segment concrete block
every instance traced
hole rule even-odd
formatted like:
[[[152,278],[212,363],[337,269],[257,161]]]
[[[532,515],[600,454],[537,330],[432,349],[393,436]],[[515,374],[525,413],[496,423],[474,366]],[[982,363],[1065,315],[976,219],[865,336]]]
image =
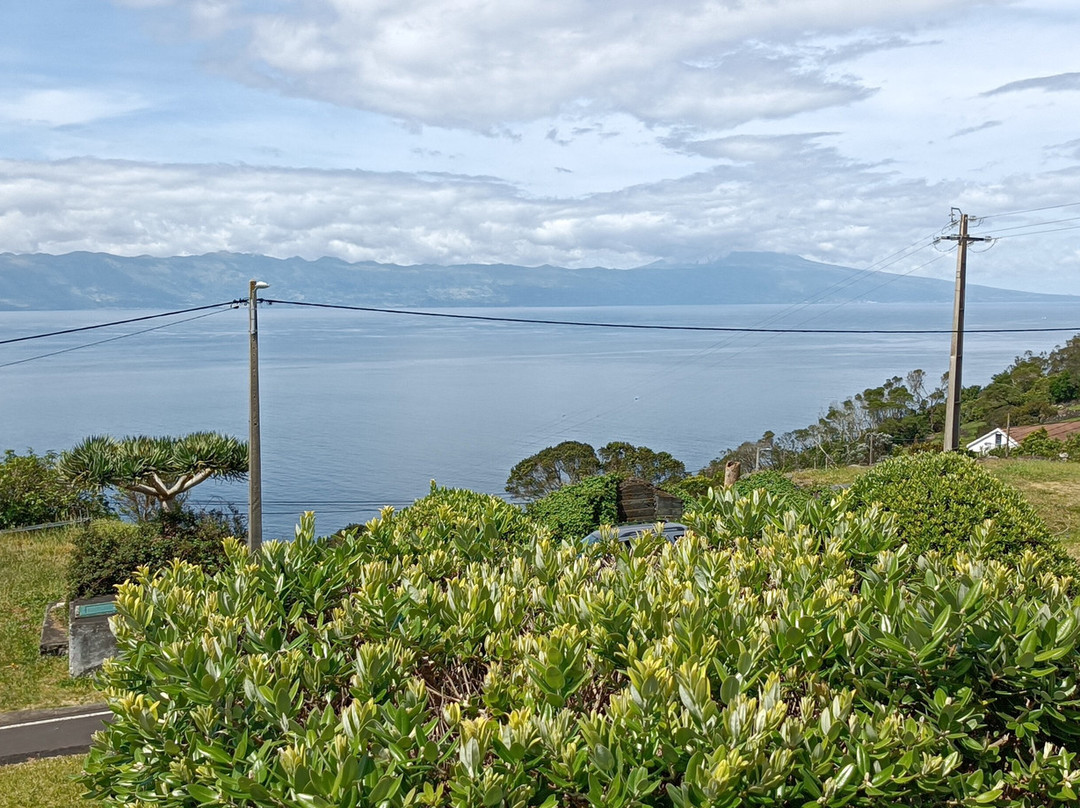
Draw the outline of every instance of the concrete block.
[[[115,613],[114,596],[104,596],[95,598],[72,601],[70,605],[69,622],[69,672],[72,677],[84,676],[98,670],[106,658],[112,657],[116,653],[117,645],[109,624],[110,616]]]
[[[62,656],[67,654],[69,641],[67,625],[65,619],[65,603],[61,601],[51,604],[46,608],[39,646],[40,655],[53,655]]]

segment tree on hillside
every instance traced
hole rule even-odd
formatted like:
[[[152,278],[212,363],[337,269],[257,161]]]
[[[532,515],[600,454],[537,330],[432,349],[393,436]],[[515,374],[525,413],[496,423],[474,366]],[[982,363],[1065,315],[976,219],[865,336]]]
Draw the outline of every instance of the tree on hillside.
[[[74,484],[95,489],[114,488],[126,495],[141,517],[155,509],[169,511],[178,509],[186,492],[209,478],[236,479],[245,476],[248,468],[248,451],[246,442],[219,433],[199,432],[180,437],[133,436],[118,440],[108,436],[91,436],[61,456],[59,467],[64,476]]]
[[[656,452],[645,446],[634,446],[628,442],[614,441],[597,450],[603,473],[642,478],[657,486],[683,479],[686,475],[685,465],[667,452]]]
[[[574,441],[565,441],[553,447],[548,447],[516,464],[511,471],[504,489],[519,500],[535,500],[566,485],[575,483],[600,472],[600,463],[592,446],[586,443]]]

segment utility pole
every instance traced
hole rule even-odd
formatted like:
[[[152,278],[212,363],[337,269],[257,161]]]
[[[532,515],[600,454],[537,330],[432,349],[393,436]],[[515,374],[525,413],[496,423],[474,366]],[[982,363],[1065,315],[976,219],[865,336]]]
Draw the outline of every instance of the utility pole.
[[[967,247],[970,242],[990,241],[990,238],[975,238],[968,235],[969,216],[953,207],[952,211],[960,214],[958,236],[945,236],[942,240],[958,241],[958,250],[954,302],[953,325],[950,359],[943,448],[945,452],[957,451],[959,442],[962,377],[963,340],[965,308]]]
[[[268,288],[270,284],[252,279],[249,283],[249,434],[249,489],[248,538],[249,550],[253,553],[260,552],[262,541],[262,498],[259,375],[257,302],[257,290]]]

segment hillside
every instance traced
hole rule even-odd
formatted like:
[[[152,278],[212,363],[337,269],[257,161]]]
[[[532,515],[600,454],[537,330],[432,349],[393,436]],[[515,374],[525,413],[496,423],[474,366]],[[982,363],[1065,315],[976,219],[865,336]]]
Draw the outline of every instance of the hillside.
[[[0,310],[31,310],[184,306],[218,302],[246,295],[248,279],[255,277],[271,283],[274,297],[389,307],[663,305],[821,302],[944,303],[952,301],[953,287],[948,281],[869,272],[813,262],[798,257],[771,253],[734,253],[705,265],[659,263],[633,269],[532,267],[506,265],[404,266],[323,258],[313,261],[227,253],[161,258],[78,252],[64,255],[0,254]],[[1069,298],[969,285],[968,296],[970,302],[1020,302]]]

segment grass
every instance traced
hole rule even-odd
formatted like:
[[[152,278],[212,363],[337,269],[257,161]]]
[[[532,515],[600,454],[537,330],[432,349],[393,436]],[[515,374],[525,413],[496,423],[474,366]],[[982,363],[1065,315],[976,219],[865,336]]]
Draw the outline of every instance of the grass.
[[[39,652],[40,632],[45,610],[49,603],[64,599],[66,565],[73,549],[67,529],[0,535],[0,711],[62,706],[94,702],[101,698],[89,679],[72,680],[68,675],[66,657],[40,657]]]
[[[867,471],[870,467],[862,466],[833,466],[828,468],[818,469],[806,469],[792,472],[787,475],[798,485],[805,487],[819,487],[846,486],[851,484],[856,478]]]
[[[82,772],[84,756],[72,756],[28,761],[23,763],[0,767],[0,808],[90,808],[101,803],[82,799],[83,788],[73,780]]]
[[[1080,556],[1080,463],[1014,459],[994,459],[984,461],[983,466],[987,471],[1002,481],[1018,489],[1035,509],[1051,531],[1073,555]]]

